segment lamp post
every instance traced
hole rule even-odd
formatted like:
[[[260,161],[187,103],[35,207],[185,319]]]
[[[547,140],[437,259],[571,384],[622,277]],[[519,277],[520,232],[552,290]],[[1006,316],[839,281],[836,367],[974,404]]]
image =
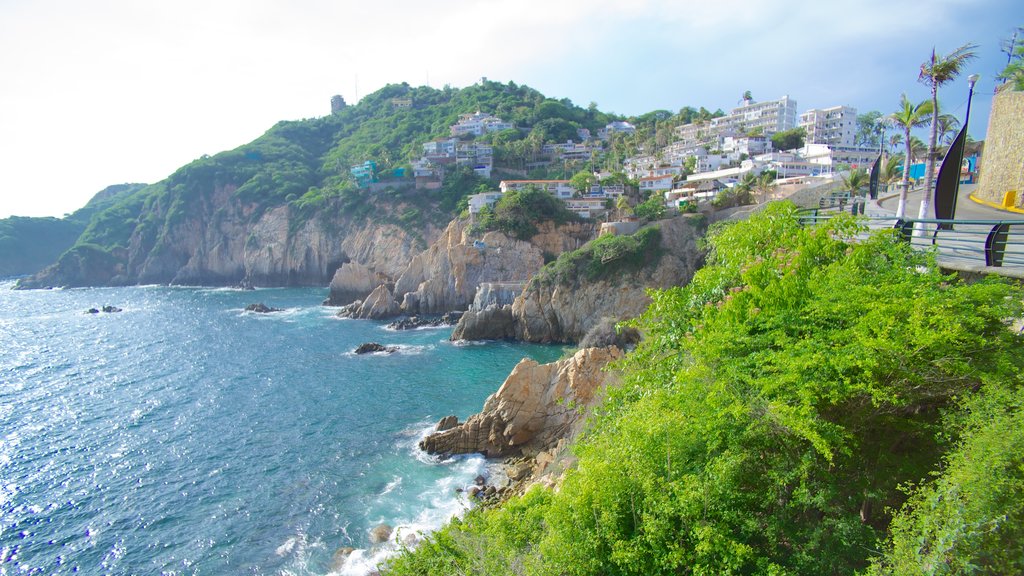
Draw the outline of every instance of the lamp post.
[[[965,116],[964,126],[967,127],[969,120],[970,110],[973,93],[976,83],[980,77],[978,74],[972,74],[968,76],[969,93],[966,111]]]

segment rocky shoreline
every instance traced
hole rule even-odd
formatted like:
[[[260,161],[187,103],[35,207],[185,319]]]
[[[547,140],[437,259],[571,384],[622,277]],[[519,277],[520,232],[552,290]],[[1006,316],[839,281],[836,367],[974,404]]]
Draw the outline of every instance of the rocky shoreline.
[[[558,483],[562,473],[571,463],[567,461],[567,446],[580,431],[592,407],[600,401],[606,388],[619,382],[618,373],[608,369],[609,364],[623,357],[624,351],[614,346],[600,348],[583,348],[570,357],[546,364],[540,364],[530,359],[524,359],[515,367],[498,390],[486,400],[481,412],[460,423],[454,415],[439,420],[434,432],[420,442],[419,447],[430,454],[447,455],[478,453],[493,459],[502,459],[504,476],[508,480],[484,495],[500,499],[523,492],[528,486],[538,482],[553,486]]]

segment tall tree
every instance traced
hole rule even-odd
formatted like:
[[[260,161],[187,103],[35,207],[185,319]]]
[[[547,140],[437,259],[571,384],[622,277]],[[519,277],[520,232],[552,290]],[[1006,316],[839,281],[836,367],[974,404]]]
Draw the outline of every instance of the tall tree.
[[[896,218],[903,218],[905,214],[907,196],[909,189],[909,175],[910,165],[913,154],[911,136],[911,129],[925,125],[931,116],[932,104],[928,101],[923,101],[915,105],[910,102],[905,93],[901,95],[900,104],[896,111],[889,116],[890,121],[898,127],[903,129],[903,142],[906,147],[899,201],[897,207]]]
[[[977,57],[974,50],[978,47],[972,43],[968,43],[945,55],[937,54],[934,48],[929,60],[921,64],[919,76],[919,81],[929,87],[931,92],[931,104],[933,112],[931,119],[931,126],[926,168],[925,185],[918,218],[927,218],[930,208],[932,199],[938,137],[938,106],[937,93],[939,87],[950,82],[959,76],[967,62]]]
[[[881,136],[879,128],[879,119],[883,116],[881,112],[874,110],[856,116],[857,132],[855,138],[855,143],[859,146],[877,149],[880,144],[880,140]]]

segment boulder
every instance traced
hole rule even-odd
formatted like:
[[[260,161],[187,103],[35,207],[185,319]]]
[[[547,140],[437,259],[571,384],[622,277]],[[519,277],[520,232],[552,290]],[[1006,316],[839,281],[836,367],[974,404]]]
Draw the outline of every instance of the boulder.
[[[355,550],[353,547],[341,547],[333,553],[329,571],[332,572],[340,572],[348,558]]]
[[[622,351],[615,347],[582,349],[570,358],[542,365],[530,359],[523,359],[512,371],[499,390],[487,399],[481,412],[451,429],[436,432],[421,440],[419,447],[429,453],[440,454],[481,453],[489,457],[501,457],[525,453],[535,454],[555,447],[559,440],[574,435],[582,424],[587,409],[595,403],[604,387],[617,382],[617,374],[603,370],[608,363],[622,357]]]
[[[436,432],[442,432],[449,429],[453,428],[458,425],[458,418],[452,414],[441,419],[436,426],[435,429]]]
[[[262,303],[254,303],[246,306],[245,311],[264,314],[267,313],[279,312],[283,310],[278,308],[269,307]]]
[[[396,352],[399,348],[392,346],[386,346],[373,342],[368,343],[364,343],[358,346],[354,351],[355,354],[380,353],[391,353]]]
[[[391,526],[385,523],[381,523],[370,530],[370,540],[372,544],[379,544],[385,542],[390,539],[393,529]]]

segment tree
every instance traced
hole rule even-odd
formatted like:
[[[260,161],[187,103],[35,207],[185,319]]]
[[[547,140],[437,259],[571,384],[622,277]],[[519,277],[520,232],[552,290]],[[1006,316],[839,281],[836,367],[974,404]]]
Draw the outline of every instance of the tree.
[[[623,219],[623,218],[632,214],[632,210],[627,195],[620,195],[615,201],[615,207],[619,221]]]
[[[960,123],[959,119],[951,114],[940,114],[938,118],[938,131],[939,141],[944,148],[948,148],[952,143],[959,131],[960,127]]]
[[[855,144],[863,147],[878,148],[880,144],[879,121],[883,115],[880,111],[873,110],[863,114],[859,114],[856,119],[857,131],[855,138]]]
[[[586,193],[598,182],[598,178],[591,172],[587,171],[582,171],[575,174],[570,180],[569,184],[578,192],[582,194]]]
[[[997,79],[1013,84],[1014,90],[1024,90],[1024,42],[1018,41],[1018,36],[1024,33],[1024,27],[1019,27],[1014,33],[1012,39],[1005,41],[1003,51],[1007,54],[1008,58],[1007,65],[997,77]]]
[[[800,127],[775,133],[771,136],[772,148],[779,151],[785,150],[789,150],[803,147],[805,142],[806,132],[804,128]]]
[[[852,197],[861,196],[863,191],[869,185],[869,175],[865,169],[855,169],[842,177],[842,186],[843,190],[849,192]]]
[[[777,187],[774,174],[769,172],[763,172],[757,179],[755,187],[758,194],[760,195],[762,204],[766,203],[770,196],[773,194]]]
[[[889,116],[890,121],[898,127],[903,129],[903,141],[906,147],[905,158],[901,188],[896,214],[896,218],[900,219],[905,217],[906,202],[909,189],[909,173],[911,160],[913,156],[911,137],[911,129],[925,125],[931,115],[932,105],[927,101],[923,101],[915,105],[910,102],[905,93],[901,95],[899,108]]]
[[[937,54],[934,48],[928,61],[921,64],[919,76],[919,81],[930,88],[932,111],[930,136],[926,164],[925,185],[918,217],[923,218],[928,217],[932,199],[938,136],[938,106],[937,93],[939,87],[950,82],[959,76],[967,62],[975,58],[976,45],[968,43],[945,55]],[[915,229],[915,233],[923,233],[923,228]]]

